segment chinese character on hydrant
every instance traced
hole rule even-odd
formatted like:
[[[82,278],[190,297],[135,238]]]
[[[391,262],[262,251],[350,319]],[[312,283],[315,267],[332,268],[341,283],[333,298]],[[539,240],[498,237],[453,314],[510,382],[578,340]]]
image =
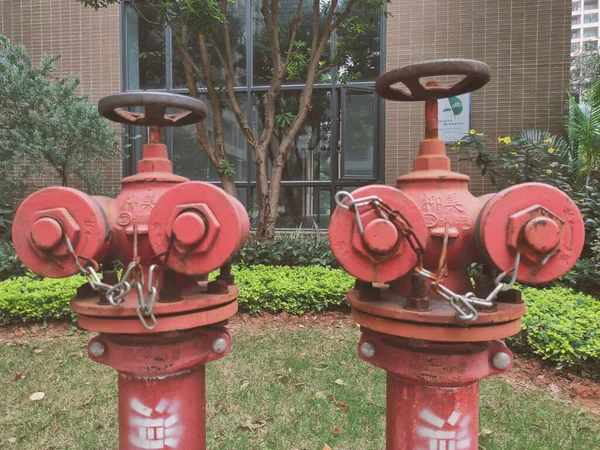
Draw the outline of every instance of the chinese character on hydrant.
[[[332,216],[329,233],[332,250],[346,271],[357,278],[356,286],[346,294],[354,319],[361,327],[362,335],[358,347],[361,359],[387,371],[387,410],[386,441],[388,450],[478,450],[479,380],[509,371],[514,356],[501,340],[519,333],[526,308],[519,291],[513,288],[515,283],[546,283],[565,273],[574,265],[582,250],[584,241],[584,224],[578,208],[566,194],[552,186],[539,183],[528,183],[512,186],[498,193],[475,197],[468,190],[469,176],[451,171],[443,140],[438,139],[438,99],[452,97],[479,89],[490,80],[490,69],[485,63],[468,60],[441,60],[410,65],[384,73],[376,82],[376,93],[389,101],[425,101],[425,134],[411,173],[398,177],[396,187],[374,185],[336,194],[337,208]],[[441,86],[434,80],[421,85],[420,78],[449,75],[465,76],[459,83]],[[484,268],[471,279],[468,268],[476,261]],[[402,82],[406,87],[393,86]]]
[[[80,287],[70,304],[82,328],[101,333],[89,342],[88,353],[93,360],[110,366],[118,371],[119,421],[119,448],[123,450],[144,449],[206,449],[205,364],[223,356],[230,350],[231,334],[223,325],[237,312],[238,289],[231,275],[229,258],[242,246],[249,234],[249,218],[242,203],[215,186],[174,175],[166,146],[161,143],[161,127],[190,125],[206,118],[206,106],[197,99],[165,93],[124,93],[100,99],[98,109],[104,116],[116,122],[149,127],[149,144],[144,145],[142,158],[138,163],[138,173],[122,180],[122,191],[116,199],[89,195],[68,187],[50,187],[34,193],[19,206],[13,225],[13,242],[19,257],[33,271],[45,277],[60,278],[82,273],[89,282]],[[201,281],[212,271],[221,268],[215,281]],[[144,113],[127,112],[124,108],[144,107]],[[173,108],[185,112],[165,115],[166,108]],[[123,266],[120,278],[114,266],[116,260]]]

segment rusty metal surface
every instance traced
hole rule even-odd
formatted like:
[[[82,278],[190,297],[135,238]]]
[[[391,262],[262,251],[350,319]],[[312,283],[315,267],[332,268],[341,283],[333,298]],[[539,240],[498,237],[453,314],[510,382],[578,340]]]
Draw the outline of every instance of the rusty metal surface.
[[[99,113],[111,121],[129,125],[152,126],[184,126],[199,122],[205,119],[207,112],[206,106],[201,101],[188,96],[169,93],[149,92],[129,92],[106,96],[99,100],[98,107]],[[129,112],[122,108],[144,107],[144,113]],[[184,110],[184,113],[170,114],[165,114],[166,108]]]
[[[456,324],[455,311],[449,306],[448,302],[428,295],[429,309],[422,311],[405,308],[407,298],[398,296],[389,289],[381,288],[381,300],[373,300],[366,298],[361,298],[360,292],[355,289],[348,291],[347,300],[351,307],[370,315],[401,321],[412,322],[420,324],[445,324],[452,327],[462,328],[467,325]],[[468,326],[479,326],[501,324],[519,319],[526,311],[525,303],[498,303],[497,310],[489,312],[482,312],[476,321],[469,322]]]
[[[158,316],[156,328],[150,331],[143,326],[137,317],[91,316],[83,314],[78,314],[78,323],[80,327],[89,331],[118,334],[122,333],[133,334],[145,334],[149,335],[177,330],[184,330],[207,326],[222,322],[230,318],[236,314],[238,310],[237,300],[230,303],[209,309],[201,310],[191,310],[180,313],[166,316]]]
[[[34,272],[45,277],[60,278],[73,275],[79,271],[68,251],[65,236],[70,239],[76,251],[85,258],[101,258],[106,254],[111,236],[110,227],[106,213],[93,198],[78,190],[66,187],[49,187],[33,193],[23,201],[16,212],[13,224],[13,244],[17,253],[24,264]],[[53,224],[58,224],[58,230]]]
[[[119,449],[124,450],[174,448],[202,450],[206,448],[206,405],[205,364],[222,357],[228,353],[231,343],[231,334],[223,326],[151,336],[101,335],[91,340],[88,346],[90,359],[109,366],[119,371],[118,386],[119,412]],[[216,353],[213,343],[218,339],[221,343]]]
[[[365,361],[387,371],[386,408],[386,448],[395,450],[432,449],[478,449],[479,380],[505,372],[512,367],[512,353],[500,340],[474,344],[468,343],[446,344],[404,339],[386,335],[363,328],[358,346],[359,355]],[[502,365],[500,369],[495,361],[499,354]]]
[[[445,59],[412,64],[386,72],[377,78],[375,88],[378,95],[387,100],[400,101],[424,101],[431,98],[440,99],[459,95],[477,90],[489,82],[491,76],[489,66],[483,62],[464,59]],[[446,75],[460,75],[465,77],[462,81],[449,85],[436,85],[422,86],[420,78]],[[407,89],[393,86],[398,83],[403,83]]]
[[[161,197],[154,207],[149,219],[150,224],[149,238],[153,251],[157,254],[166,252],[172,239],[174,244],[166,264],[170,268],[180,273],[193,274],[206,274],[224,264],[243,244],[242,238],[249,233],[249,221],[247,213],[241,218],[235,199],[219,188],[207,183],[190,181],[173,187]],[[205,223],[205,231],[193,245],[187,245],[175,234],[177,221],[185,214],[192,213]]]
[[[437,342],[480,342],[497,339],[501,339],[518,334],[521,330],[521,318],[513,321],[481,326],[451,326],[447,324],[438,324],[423,322],[407,322],[371,315],[354,308],[352,308],[352,317],[360,325],[373,330],[395,336],[417,339],[424,339]]]
[[[189,287],[182,291],[178,301],[172,302],[162,302],[159,300],[154,307],[154,311],[157,317],[175,314],[183,314],[189,312],[213,308],[230,303],[239,297],[239,289],[237,285],[228,286],[228,292],[224,294],[208,294],[208,281],[198,283],[197,288]],[[99,303],[97,298],[83,298],[73,297],[70,302],[70,306],[73,311],[79,314],[83,314],[88,316],[121,318],[132,317],[137,317],[137,298],[135,293],[132,291],[125,296],[123,301],[118,308],[108,304],[103,304]]]
[[[381,333],[362,327],[360,340],[358,345],[359,355],[362,359],[402,379],[407,382],[439,387],[454,387],[467,385],[488,377],[498,375],[507,371],[512,367],[512,352],[500,341],[496,340],[474,343],[444,343],[403,338]],[[504,369],[499,369],[493,365],[493,356],[500,352],[505,353],[510,356],[510,363]],[[375,349],[374,355],[368,357],[360,350],[366,342],[373,345]]]
[[[520,265],[517,277],[519,281],[527,283],[544,283],[557,278],[568,271],[574,265],[582,251],[585,237],[583,219],[577,206],[565,193],[549,185],[540,183],[526,183],[508,188],[497,194],[488,201],[478,217],[477,240],[481,249],[491,262],[502,271],[509,269],[514,262],[515,253],[517,249],[523,252],[524,257]],[[547,233],[548,227],[543,227],[540,221],[530,222],[540,218],[554,222],[554,228],[558,236]],[[546,264],[541,264],[542,259],[551,252],[553,252]],[[558,240],[556,248],[549,247]],[[539,230],[531,229],[534,224]],[[544,252],[535,251],[542,247]]]
[[[335,256],[349,273],[363,281],[380,282],[390,281],[403,275],[412,269],[417,261],[417,257],[408,244],[402,234],[396,231],[397,241],[395,245],[390,245],[389,239],[383,241],[376,231],[371,229],[380,221],[381,215],[369,206],[359,207],[360,215],[366,231],[365,236],[361,237],[353,211],[337,208],[332,216],[329,229],[330,245]],[[389,186],[373,185],[356,189],[352,194],[357,198],[376,196],[391,207],[402,211],[412,226],[419,240],[426,246],[426,228],[424,219],[416,203],[405,194]],[[392,249],[388,254],[378,255],[367,247],[377,247],[386,247]]]

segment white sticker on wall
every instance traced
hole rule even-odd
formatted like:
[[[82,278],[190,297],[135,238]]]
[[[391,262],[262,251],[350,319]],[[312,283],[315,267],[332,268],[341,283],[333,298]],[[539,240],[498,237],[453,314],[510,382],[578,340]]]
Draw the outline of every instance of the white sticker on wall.
[[[161,399],[153,409],[145,405],[137,399],[133,398],[130,403],[131,413],[129,418],[130,434],[129,438],[130,444],[139,449],[176,449],[183,433],[183,427],[179,422],[178,414],[180,406],[179,402]]]

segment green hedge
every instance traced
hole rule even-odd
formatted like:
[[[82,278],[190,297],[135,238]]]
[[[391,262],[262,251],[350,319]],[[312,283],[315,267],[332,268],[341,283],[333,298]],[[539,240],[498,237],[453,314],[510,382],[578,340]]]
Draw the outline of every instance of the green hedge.
[[[580,293],[565,287],[555,287],[547,289],[524,288],[523,297],[527,305],[527,313],[523,319],[523,335],[515,341],[525,346],[544,359],[550,360],[558,363],[559,367],[566,366],[576,366],[594,369],[600,368],[600,301],[594,297]]]
[[[233,267],[233,273],[240,288],[239,302],[241,309],[254,313],[261,311],[278,312],[284,310],[297,315],[309,311],[320,311],[329,307],[342,304],[345,300],[346,291],[352,287],[354,279],[342,270],[318,266],[310,267],[270,267],[259,265],[250,267]],[[66,279],[40,279],[24,277],[18,277],[0,283],[0,325],[12,323],[39,321],[46,319],[74,318],[69,308],[69,299],[75,295],[76,289],[86,281],[82,276],[77,275]]]
[[[75,318],[75,315],[69,310],[69,299],[75,295],[77,288],[85,282],[85,277],[78,275],[64,279],[54,279],[48,278],[42,279],[35,277],[18,277],[0,282],[0,325],[12,323],[41,321],[47,319]]]
[[[339,305],[345,302],[346,292],[354,285],[354,279],[343,270],[319,266],[297,267],[256,265],[248,267],[234,267],[233,271],[240,289],[239,303],[241,308],[255,314],[260,311],[277,312],[284,310],[294,314],[301,314],[307,311],[321,311],[330,307]]]
[[[561,366],[581,367],[585,370],[600,368],[600,302],[594,298],[564,287],[556,287],[547,289],[524,288],[523,295],[529,309],[523,320],[523,335],[511,340],[514,345],[519,346]],[[235,266],[233,272],[240,287],[240,309],[254,313],[265,311],[276,313],[284,310],[294,314],[301,314],[308,311],[321,311],[344,303],[346,291],[353,286],[353,278],[340,269],[317,266],[297,267],[256,265],[251,267]],[[85,280],[81,275],[62,280],[21,277],[5,281],[0,283],[0,324],[38,321],[50,318],[74,318],[68,306],[70,298]]]

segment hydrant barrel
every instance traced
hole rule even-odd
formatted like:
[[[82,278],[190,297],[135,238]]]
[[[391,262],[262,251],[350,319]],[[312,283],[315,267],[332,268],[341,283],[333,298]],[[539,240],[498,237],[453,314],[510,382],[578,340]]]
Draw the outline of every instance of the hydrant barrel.
[[[166,145],[160,143],[160,126],[182,126],[198,122],[207,115],[204,103],[190,97],[164,93],[135,92],[112,95],[99,101],[99,112],[116,122],[150,127],[150,143],[144,145],[137,173],[120,180],[123,188],[117,198],[93,197],[72,188],[52,187],[35,192],[20,205],[13,223],[13,240],[17,254],[31,270],[46,277],[65,277],[80,273],[86,280],[69,304],[82,328],[101,333],[89,342],[89,358],[116,369],[119,381],[119,448],[123,450],[146,449],[206,449],[205,364],[225,356],[231,347],[231,334],[222,325],[238,311],[238,292],[228,259],[244,244],[249,232],[249,218],[241,203],[217,187],[173,174]],[[216,269],[222,270],[216,281],[199,281],[200,277]],[[143,107],[143,113],[131,113],[127,107]],[[115,260],[124,266],[121,274],[114,270]],[[184,110],[177,114],[165,114],[168,108]]]
[[[407,382],[388,372],[387,377],[386,400],[386,448],[390,450],[410,450],[414,449],[441,450],[478,450],[479,385],[476,381],[465,386],[442,388]]]
[[[390,71],[377,79],[376,92],[389,101],[425,101],[425,135],[413,164],[413,171],[397,177],[397,188],[374,185],[336,194],[337,207],[330,222],[330,241],[333,253],[345,270],[359,280],[347,295],[353,318],[362,327],[358,353],[363,360],[387,372],[387,450],[476,450],[478,446],[478,381],[510,370],[513,355],[500,340],[518,334],[526,307],[520,296],[508,295],[516,282],[541,283],[557,278],[572,267],[581,253],[585,236],[582,217],[576,205],[566,194],[551,186],[539,183],[516,185],[497,193],[476,197],[469,191],[469,176],[452,171],[445,144],[438,136],[438,100],[452,97],[481,88],[490,80],[490,68],[482,62],[465,60],[441,60],[414,64]],[[421,85],[421,78],[439,76],[463,76],[463,80],[444,86],[433,79]],[[483,268],[473,278],[477,281],[474,287],[469,270],[473,263],[482,263]]]

